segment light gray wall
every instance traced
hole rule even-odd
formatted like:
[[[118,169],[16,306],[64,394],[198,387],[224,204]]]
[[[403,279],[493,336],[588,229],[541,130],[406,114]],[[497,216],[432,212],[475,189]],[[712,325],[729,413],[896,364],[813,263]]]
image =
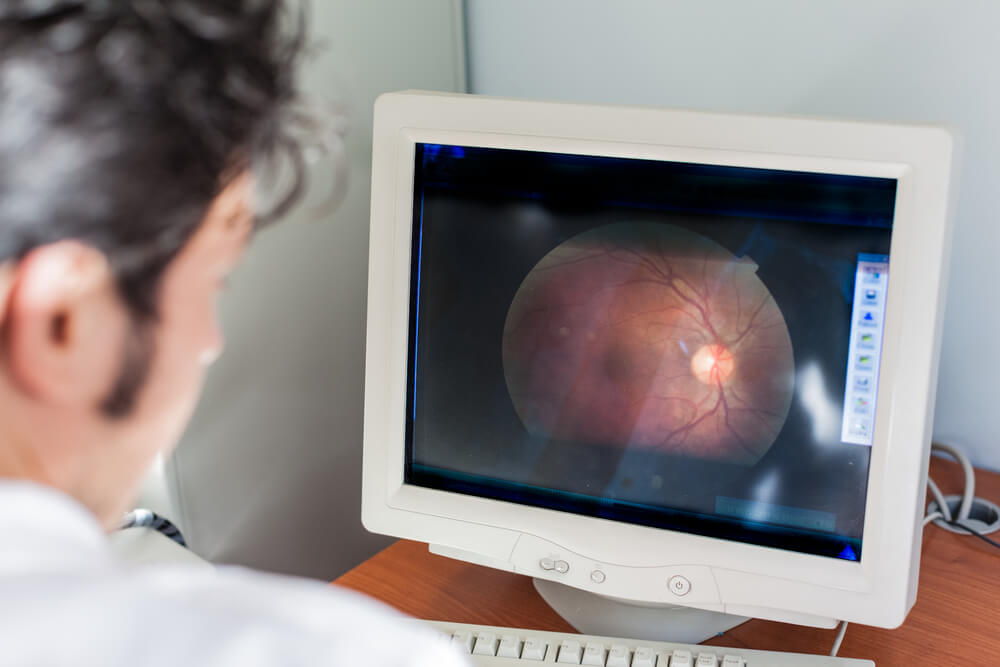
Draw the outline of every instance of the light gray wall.
[[[784,113],[939,123],[954,127],[965,141],[935,423],[935,436],[965,448],[979,465],[1000,469],[1000,408],[1000,289],[1000,91],[996,71],[1000,58],[1000,1],[941,2],[937,0],[844,0],[823,3],[798,0],[616,0],[466,0],[470,93],[623,104],[646,104],[741,112]]]
[[[222,318],[227,337],[226,353],[209,374],[205,394],[189,430],[168,467],[179,520],[193,549],[207,559],[326,579],[333,578],[389,542],[366,533],[360,524],[360,479],[372,104],[378,93],[412,87],[442,90],[461,90],[465,82],[461,11],[458,0],[313,0],[310,31],[325,50],[305,68],[304,89],[310,95],[331,99],[347,109],[351,126],[347,146],[350,180],[345,201],[333,214],[316,209],[318,197],[276,227],[261,234],[222,302]],[[312,168],[312,188],[322,194],[336,178],[329,160]]]

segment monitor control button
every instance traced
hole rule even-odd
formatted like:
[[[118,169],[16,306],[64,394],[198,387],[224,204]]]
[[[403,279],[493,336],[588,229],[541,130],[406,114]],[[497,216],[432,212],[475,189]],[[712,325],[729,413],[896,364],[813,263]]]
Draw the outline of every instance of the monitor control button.
[[[686,578],[680,575],[676,575],[668,579],[668,589],[674,594],[678,596],[685,596],[691,591],[691,582]]]
[[[539,566],[544,570],[551,570],[555,569],[556,565],[554,559],[546,557],[539,560]]]
[[[598,584],[602,583],[606,580],[606,576],[604,572],[600,570],[595,570],[590,573],[590,578],[593,582]]]
[[[557,560],[554,564],[554,568],[556,572],[563,574],[567,573],[570,570],[569,565],[566,561],[562,560]]]

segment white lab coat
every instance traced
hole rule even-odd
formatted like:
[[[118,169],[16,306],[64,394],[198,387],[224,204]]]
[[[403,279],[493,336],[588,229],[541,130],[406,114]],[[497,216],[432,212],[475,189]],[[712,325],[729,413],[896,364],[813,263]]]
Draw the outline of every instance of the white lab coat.
[[[238,568],[222,568],[212,571],[182,567],[128,568],[117,562],[102,531],[93,516],[71,498],[42,486],[0,479],[0,666],[25,667],[60,665],[79,667],[235,667],[320,665],[398,667],[454,667],[465,663],[446,644],[373,600],[317,582],[262,574]]]

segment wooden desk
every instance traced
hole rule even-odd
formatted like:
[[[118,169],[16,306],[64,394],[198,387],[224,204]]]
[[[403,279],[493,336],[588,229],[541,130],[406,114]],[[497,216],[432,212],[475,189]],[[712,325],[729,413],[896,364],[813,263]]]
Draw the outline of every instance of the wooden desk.
[[[894,631],[855,625],[849,626],[840,656],[873,659],[879,667],[914,666],[1000,665],[1000,551],[973,537],[954,535],[931,525],[925,531],[917,602],[904,624]],[[334,584],[366,593],[416,617],[448,621],[560,631],[574,630],[537,595],[528,577],[431,555],[424,544],[399,541],[336,580]],[[830,650],[835,632],[754,619],[706,643],[727,646],[824,654]],[[945,494],[960,492],[962,481],[959,465],[933,459],[930,473]],[[977,495],[997,502],[1000,498],[1000,475],[977,470]]]

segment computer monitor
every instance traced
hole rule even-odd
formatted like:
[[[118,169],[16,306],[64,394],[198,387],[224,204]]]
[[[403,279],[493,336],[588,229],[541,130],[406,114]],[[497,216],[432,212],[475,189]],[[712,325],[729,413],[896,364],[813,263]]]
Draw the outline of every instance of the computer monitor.
[[[950,228],[947,209],[953,150],[950,133],[938,128],[500,99],[408,91],[380,97],[375,107],[364,434],[363,522],[371,531],[428,542],[436,552],[535,577],[541,593],[582,630],[602,635],[572,612],[606,598],[641,608],[673,607],[831,627],[839,619],[885,627],[898,627],[915,601]],[[638,636],[647,631],[617,626],[614,634]],[[633,617],[599,610],[590,616]]]

